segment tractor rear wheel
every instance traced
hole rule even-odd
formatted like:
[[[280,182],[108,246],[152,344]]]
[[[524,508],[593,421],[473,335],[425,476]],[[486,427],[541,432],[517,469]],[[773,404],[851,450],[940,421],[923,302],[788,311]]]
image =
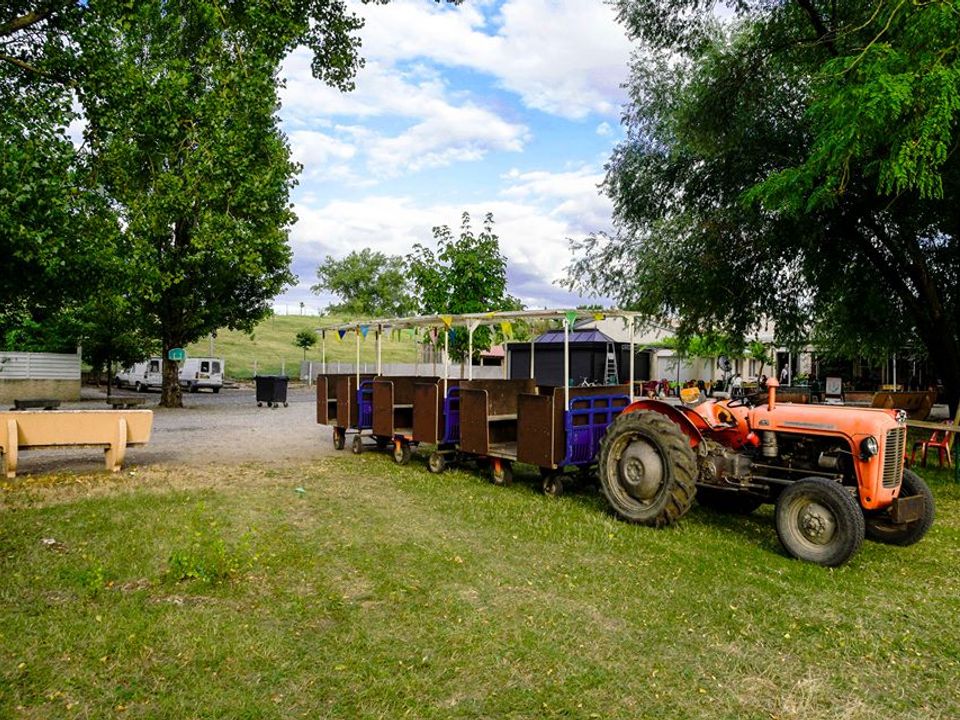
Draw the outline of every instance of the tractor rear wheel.
[[[909,523],[893,524],[887,512],[866,517],[866,536],[874,541],[901,546],[911,545],[923,538],[932,525],[935,513],[933,496],[927,484],[915,473],[909,470],[904,470],[900,493],[900,497],[922,496],[924,501],[924,510],[920,518]]]
[[[699,486],[696,495],[697,503],[703,507],[719,512],[742,515],[750,514],[762,505],[762,499],[734,490],[725,490]]]
[[[860,549],[865,533],[864,516],[858,502],[848,489],[831,480],[811,477],[800,480],[786,488],[780,495],[775,508],[775,521],[777,534],[784,548],[793,557],[825,566],[838,566],[850,559]]]
[[[695,496],[696,460],[688,438],[671,419],[655,411],[639,411],[620,415],[608,428],[601,443],[598,470],[601,488],[613,512],[622,519],[630,522],[658,527],[673,524],[689,510]]]

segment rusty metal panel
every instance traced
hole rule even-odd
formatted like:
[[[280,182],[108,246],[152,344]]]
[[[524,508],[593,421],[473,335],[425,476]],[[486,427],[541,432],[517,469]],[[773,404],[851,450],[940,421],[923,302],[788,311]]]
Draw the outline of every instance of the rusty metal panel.
[[[373,420],[372,429],[374,435],[393,437],[394,433],[394,384],[393,380],[380,379],[373,382]]]
[[[418,442],[434,445],[438,443],[442,425],[442,414],[440,398],[441,386],[434,383],[417,383],[414,388],[413,431],[413,439]]]
[[[475,454],[486,455],[489,450],[489,426],[487,421],[488,413],[488,392],[482,389],[465,388],[466,383],[462,383],[460,393],[460,413],[461,417],[460,440],[461,449],[466,452]]]
[[[554,399],[551,395],[521,394],[518,399],[517,452],[518,460],[541,467],[552,467],[556,464],[554,444],[555,427],[554,418]]]

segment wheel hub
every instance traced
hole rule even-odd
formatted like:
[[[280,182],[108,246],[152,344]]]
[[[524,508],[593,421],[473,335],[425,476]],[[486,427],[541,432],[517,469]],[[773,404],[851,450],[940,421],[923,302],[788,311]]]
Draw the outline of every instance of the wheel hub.
[[[829,509],[818,503],[809,503],[801,510],[798,520],[798,524],[801,534],[809,541],[816,544],[826,544],[831,540],[836,530],[836,521]]]
[[[656,449],[648,443],[641,440],[635,440],[627,446],[619,460],[618,467],[618,474],[621,485],[628,494],[638,500],[648,501],[654,498],[662,485],[664,478],[664,468],[662,460]]]

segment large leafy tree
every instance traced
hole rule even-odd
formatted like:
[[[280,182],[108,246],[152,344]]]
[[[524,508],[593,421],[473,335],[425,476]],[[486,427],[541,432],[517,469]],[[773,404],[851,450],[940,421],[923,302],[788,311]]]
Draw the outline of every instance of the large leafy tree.
[[[404,316],[413,310],[413,303],[403,258],[365,248],[359,251],[353,251],[339,260],[328,255],[317,269],[318,283],[311,288],[315,293],[330,291],[343,301],[329,306],[329,311],[372,316]]]
[[[288,197],[296,171],[276,117],[279,64],[291,49],[304,44],[314,52],[313,75],[341,89],[349,89],[360,62],[356,32],[362,25],[341,0],[217,2],[210,0],[151,0],[135,3],[111,0],[89,3],[18,0],[0,18],[0,61],[5,81],[44,89],[59,113],[48,122],[21,111],[14,120],[44,142],[43,152],[85,171],[73,194],[105,200],[122,234],[125,266],[137,279],[136,292],[127,297],[138,306],[141,326],[160,340],[164,351],[189,343],[219,327],[248,328],[268,312],[268,301],[290,280],[287,232],[293,219]],[[57,222],[42,223],[51,213],[38,212],[37,229],[29,228],[40,246],[37,273],[58,267],[58,259],[47,262]],[[83,148],[72,156],[62,130],[75,100],[86,121]],[[52,204],[66,216],[90,216],[69,206],[71,192],[55,186],[57,173],[46,179]],[[162,404],[180,404],[176,366],[166,363]],[[97,234],[79,233],[81,249],[103,250]],[[9,243],[14,262],[29,266],[23,243]],[[57,292],[49,294],[51,305],[64,302]],[[15,211],[9,224],[20,222],[21,212]]]
[[[83,305],[92,298],[100,301],[115,292],[116,276],[109,285],[102,282],[121,237],[109,202],[100,193],[84,191],[89,171],[65,131],[75,116],[70,89],[74,77],[68,28],[76,28],[82,9],[77,2],[48,2],[41,3],[11,2],[0,11],[0,269],[0,345],[26,349],[72,350],[80,339],[77,333]]]
[[[506,259],[500,251],[499,240],[493,229],[494,222],[492,214],[485,214],[480,232],[473,230],[470,214],[463,212],[459,234],[455,235],[448,225],[433,227],[433,234],[437,247],[436,251],[417,243],[408,258],[408,269],[415,285],[419,312],[426,314],[459,314],[521,309],[519,301],[507,293]],[[469,343],[464,331],[456,331],[450,347],[451,356],[461,361],[466,358]],[[494,335],[488,327],[480,327],[473,336],[473,347],[475,354],[491,345]]]
[[[621,20],[641,46],[633,60],[625,122],[627,135],[609,162],[605,188],[615,204],[615,234],[586,239],[571,269],[571,285],[612,295],[626,305],[680,319],[683,334],[714,330],[743,335],[767,316],[776,320],[780,340],[795,343],[812,335],[831,349],[851,353],[892,351],[917,340],[938,370],[953,408],[960,395],[960,172],[957,155],[960,96],[960,3],[950,0],[923,3],[804,0],[738,0],[733,24],[719,24],[711,0],[617,1]]]

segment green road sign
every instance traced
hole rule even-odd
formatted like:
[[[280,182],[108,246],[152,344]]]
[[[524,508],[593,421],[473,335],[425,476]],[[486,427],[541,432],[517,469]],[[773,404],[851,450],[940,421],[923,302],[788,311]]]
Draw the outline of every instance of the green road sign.
[[[178,362],[186,360],[186,351],[182,348],[173,348],[168,351],[168,359],[172,361]]]

